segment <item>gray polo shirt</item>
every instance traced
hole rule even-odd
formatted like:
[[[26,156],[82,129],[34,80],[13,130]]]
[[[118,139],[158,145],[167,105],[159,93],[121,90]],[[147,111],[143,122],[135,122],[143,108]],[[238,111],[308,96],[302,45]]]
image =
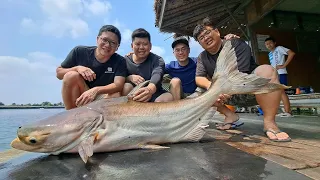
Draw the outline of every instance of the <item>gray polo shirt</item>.
[[[132,56],[134,55],[126,56],[125,56],[128,73],[128,77],[130,75],[139,75],[145,79],[146,80],[150,80],[150,82],[156,85],[157,89],[157,91],[162,90],[161,85],[162,87],[162,81],[165,70],[165,64],[163,58],[155,54],[150,52],[150,53],[147,58],[143,63],[139,64],[134,63]]]
[[[233,47],[234,47],[237,59],[238,70],[241,72],[250,74],[257,66],[253,57],[252,56],[250,47],[244,40],[237,38],[233,38],[235,39],[231,39],[232,48]],[[198,57],[197,65],[196,76],[205,77],[211,79],[214,73],[216,66],[216,62],[219,55],[226,41],[224,40],[223,39],[222,45],[220,49],[217,53],[213,55],[211,54],[207,51],[206,50],[201,53]]]

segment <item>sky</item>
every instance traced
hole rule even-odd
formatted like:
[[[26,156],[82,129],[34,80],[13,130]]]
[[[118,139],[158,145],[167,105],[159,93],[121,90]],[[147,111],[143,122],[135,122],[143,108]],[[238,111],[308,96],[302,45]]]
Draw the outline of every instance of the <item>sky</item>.
[[[132,31],[138,28],[144,28],[151,34],[152,52],[163,57],[166,63],[175,60],[171,46],[173,39],[172,34],[160,32],[155,25],[155,14],[153,10],[153,0],[107,0],[16,0],[0,0],[0,20],[1,24],[0,33],[0,102],[7,104],[17,103],[15,104],[40,103],[47,101],[54,103],[62,102],[61,93],[62,81],[57,79],[55,70],[65,58],[72,48],[78,45],[96,45],[96,37],[100,27],[106,24],[111,24],[116,26],[120,31],[123,38],[117,53],[123,55],[131,51],[131,35]],[[191,50],[190,57],[197,57],[202,50],[199,44],[191,40],[190,44]]]

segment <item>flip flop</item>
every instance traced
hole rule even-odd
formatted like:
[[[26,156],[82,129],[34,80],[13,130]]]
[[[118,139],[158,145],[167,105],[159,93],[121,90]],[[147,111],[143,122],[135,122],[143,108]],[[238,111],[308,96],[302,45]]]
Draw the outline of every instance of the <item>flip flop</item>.
[[[229,129],[218,129],[221,130],[226,130],[235,129],[243,125],[245,123],[243,122],[238,119],[238,120],[231,123],[223,123],[217,126],[220,126],[231,125]]]
[[[284,132],[282,131],[275,131],[271,129],[267,129],[269,130],[264,130],[265,133],[269,140],[276,142],[290,142],[291,140],[291,138],[289,137],[285,139],[279,140],[280,139],[272,139],[268,136],[267,132],[271,132],[273,134],[278,138],[277,135],[278,134]]]

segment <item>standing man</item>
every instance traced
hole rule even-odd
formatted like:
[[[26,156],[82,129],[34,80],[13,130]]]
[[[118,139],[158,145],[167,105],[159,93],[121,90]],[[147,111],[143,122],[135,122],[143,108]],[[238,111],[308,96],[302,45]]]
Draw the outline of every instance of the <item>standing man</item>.
[[[193,36],[205,50],[200,54],[197,61],[196,80],[196,84],[200,87],[206,90],[210,88],[211,82],[210,80],[214,73],[217,59],[224,45],[224,41],[220,37],[220,33],[209,18],[205,18],[201,23],[196,26],[193,32]],[[289,141],[291,140],[287,133],[280,131],[275,121],[275,116],[279,107],[282,90],[278,90],[267,94],[255,94],[256,100],[264,112],[264,130],[268,139],[275,141]],[[241,39],[236,38],[231,40],[231,43],[234,48],[237,57],[238,71],[245,73],[254,73],[259,76],[270,79],[274,83],[279,83],[278,75],[275,69],[269,65],[265,65],[257,66],[253,60],[250,47]],[[213,102],[216,107],[217,105],[217,110],[226,116],[223,124],[216,128],[223,130],[230,129],[231,127],[241,125],[237,123],[239,118],[236,114],[227,108],[223,103]],[[233,97],[238,97],[242,95],[233,95]],[[250,103],[248,98],[247,103]]]
[[[125,56],[128,72],[127,82],[124,87],[122,95],[128,95],[133,88],[146,80],[151,80],[146,87],[143,87],[133,94],[132,100],[142,102],[166,102],[174,100],[171,94],[162,89],[162,81],[165,69],[165,64],[163,58],[155,54],[150,52],[152,47],[151,38],[149,32],[142,28],[140,28],[133,31],[132,36],[132,42],[131,46],[134,53],[127,56]]]
[[[276,42],[274,38],[270,37],[265,40],[265,44],[266,48],[270,51],[269,54],[269,59],[271,66],[272,66],[277,69],[278,74],[279,76],[279,80],[281,84],[288,85],[287,78],[287,73],[288,75],[286,68],[292,60],[295,55],[293,51],[282,46],[276,46]],[[281,99],[284,105],[284,108],[285,112],[283,113],[278,114],[277,116],[284,117],[292,117],[291,109],[290,106],[290,102],[288,96],[283,89],[281,96]],[[285,59],[286,54],[288,57],[286,61]]]
[[[121,41],[121,35],[118,29],[111,25],[105,25],[101,27],[96,40],[97,46],[77,46],[73,48],[66,58],[56,70],[56,75],[58,79],[63,80],[62,95],[63,101],[67,110],[87,104],[97,99],[113,97],[119,97],[125,83],[126,71],[126,66],[125,59],[121,56],[114,52],[117,51]]]

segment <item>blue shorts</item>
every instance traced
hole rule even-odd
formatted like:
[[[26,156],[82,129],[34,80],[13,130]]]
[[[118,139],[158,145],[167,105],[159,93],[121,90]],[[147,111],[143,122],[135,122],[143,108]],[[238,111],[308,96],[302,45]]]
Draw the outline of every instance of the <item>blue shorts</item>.
[[[288,85],[287,78],[287,74],[279,74],[279,78],[280,84],[282,84],[287,86]]]

